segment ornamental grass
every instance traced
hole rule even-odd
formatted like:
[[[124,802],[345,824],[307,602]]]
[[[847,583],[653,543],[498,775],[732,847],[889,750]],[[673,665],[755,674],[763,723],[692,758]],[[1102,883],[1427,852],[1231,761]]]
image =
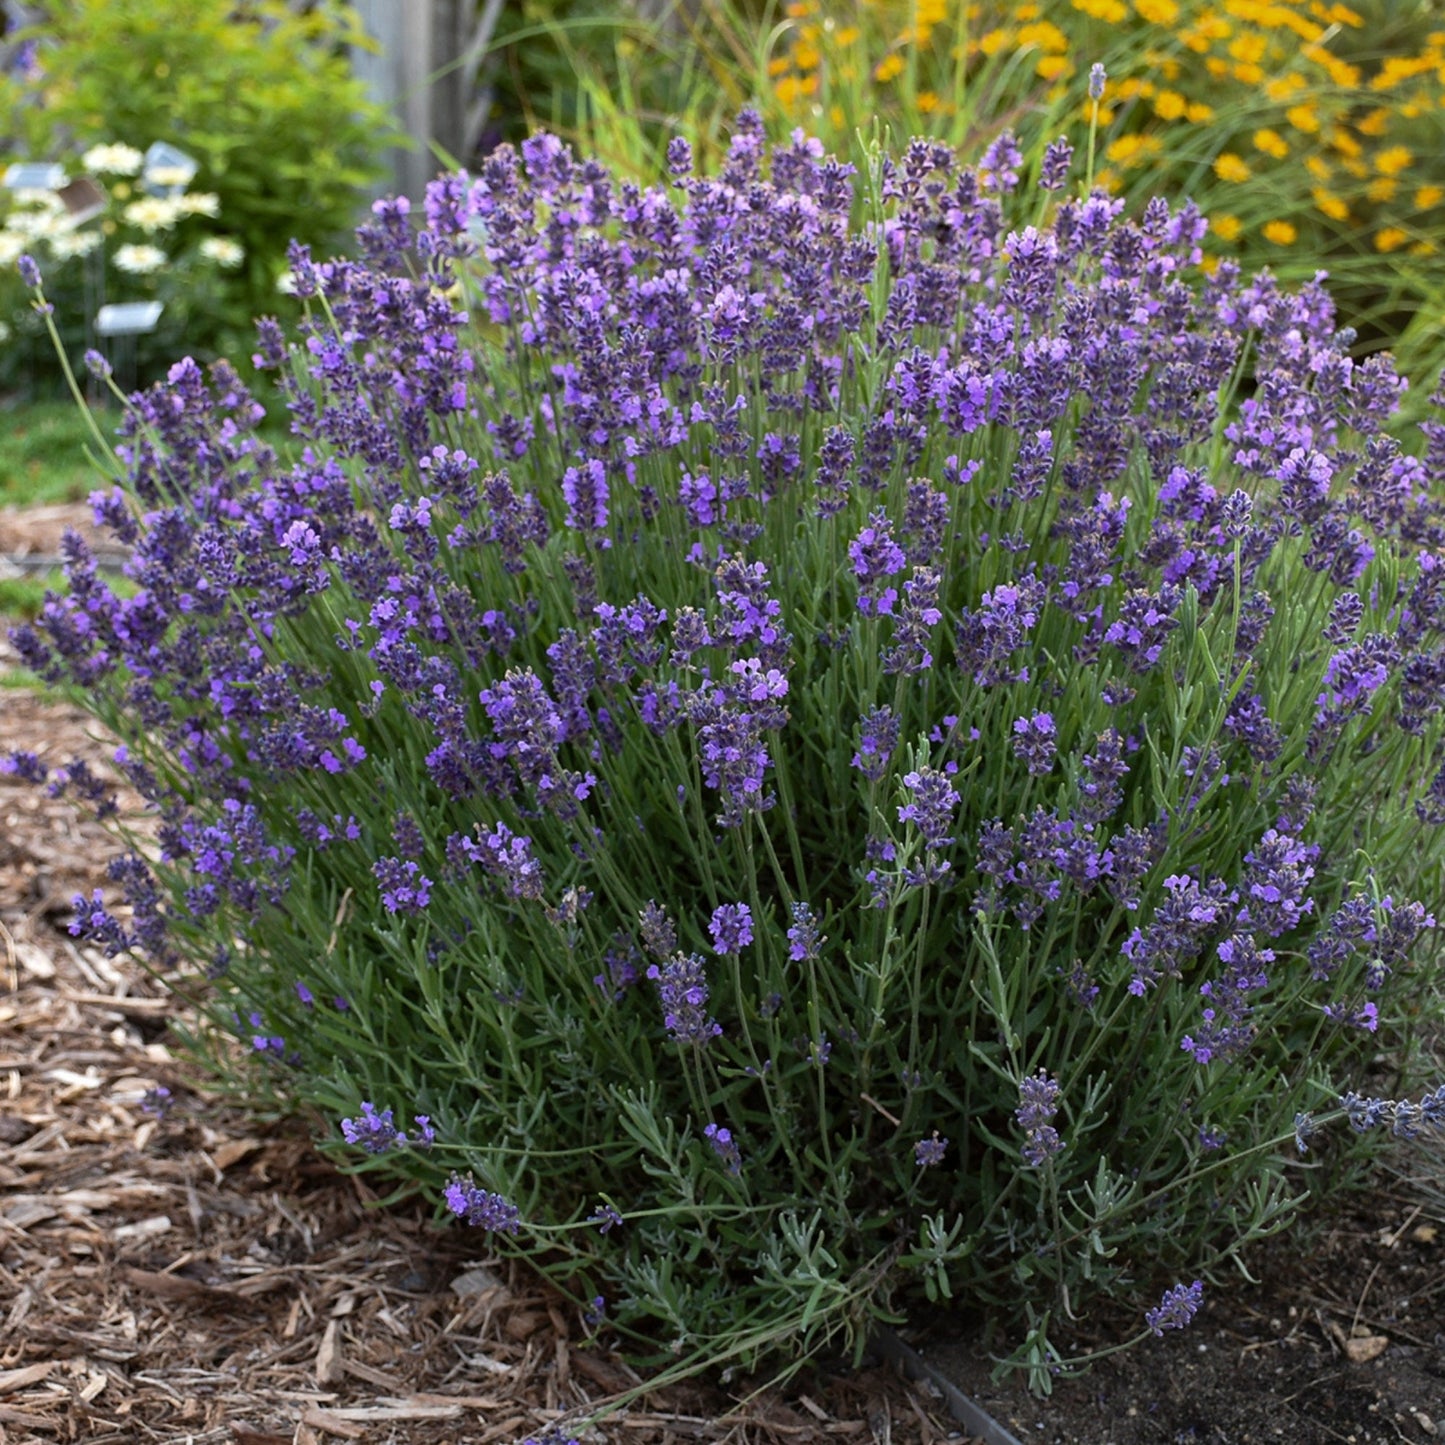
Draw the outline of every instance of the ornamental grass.
[[[350,260],[291,259],[308,317],[295,336],[263,321],[257,357],[287,395],[296,444],[285,457],[255,436],[261,413],[231,367],[178,363],[166,384],[131,397],[96,520],[134,551],[122,597],[70,536],[67,589],[13,638],[30,668],[79,695],[123,740],[116,764],[159,814],[159,849],[118,863],[112,890],[76,900],[76,936],[142,958],[206,1011],[193,1044],[242,1097],[304,1114],[345,1164],[426,1196],[484,1249],[526,1255],[640,1360],[677,1369],[787,1364],[942,1296],[988,1311],[1002,1352],[1042,1389],[1063,1368],[1056,1323],[1110,1297],[1137,1303],[1141,1337],[1189,1322],[1209,1281],[1385,1139],[1438,1128],[1445,1091],[1425,1092],[1420,1051],[1439,1015],[1435,918],[1445,817],[1445,554],[1441,553],[1445,422],[1396,437],[1402,381],[1385,358],[1352,361],[1324,290],[1202,265],[1202,213],[1080,190],[1060,141],[1031,185],[1008,135],[969,165],[926,139],[856,170],[804,136],[770,150],[759,115],[744,111],[715,174],[674,139],[666,184],[636,185],[544,134],[430,186],[423,213],[380,201]],[[3,766],[110,806],[83,763],[52,772],[23,752]]]

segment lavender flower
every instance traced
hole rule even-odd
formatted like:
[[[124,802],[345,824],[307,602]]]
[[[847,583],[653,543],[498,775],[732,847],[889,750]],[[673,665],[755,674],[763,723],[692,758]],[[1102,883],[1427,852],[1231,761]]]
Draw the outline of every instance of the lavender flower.
[[[1045,151],[1040,168],[1039,188],[1048,191],[1057,191],[1063,189],[1067,181],[1073,158],[1073,147],[1065,137],[1059,137],[1048,145]]]
[[[934,1129],[931,1138],[918,1140],[914,1146],[915,1163],[921,1168],[933,1167],[941,1163],[950,1142],[947,1138],[941,1138],[938,1131]]]
[[[703,1134],[730,1174],[737,1176],[741,1174],[741,1153],[730,1131],[713,1123],[704,1126]]]
[[[1091,99],[1097,102],[1102,99],[1105,91],[1107,77],[1104,65],[1099,62],[1094,62],[1091,67],[1088,80],[1088,93]]]
[[[1189,1285],[1176,1284],[1164,1292],[1158,1305],[1146,1312],[1146,1322],[1149,1328],[1156,1336],[1161,1336],[1168,1329],[1184,1328],[1191,1323],[1203,1303],[1203,1286],[1201,1281],[1195,1280]]]
[[[394,1125],[394,1110],[388,1108],[378,1112],[371,1102],[363,1101],[360,1115],[353,1119],[342,1119],[340,1128],[347,1143],[360,1146],[369,1154],[378,1155],[406,1145],[408,1141],[406,1134]]]
[[[677,954],[660,968],[656,965],[649,966],[646,976],[657,985],[666,1028],[675,1040],[702,1045],[722,1033],[721,1026],[705,1012],[709,995],[704,963],[701,956]]]
[[[854,768],[859,769],[870,782],[877,782],[886,774],[891,757],[898,740],[899,725],[891,707],[883,705],[871,709],[860,718],[858,726],[858,744],[851,763]]]
[[[929,850],[950,845],[954,840],[949,831],[953,822],[953,813],[959,802],[959,796],[947,773],[925,767],[906,773],[902,781],[909,794],[909,801],[897,809],[898,821],[914,823]]]
[[[660,960],[668,959],[677,949],[676,929],[665,909],[652,900],[641,909],[641,931],[643,944],[648,953]]]
[[[373,864],[372,870],[379,884],[382,905],[390,913],[418,913],[424,910],[429,902],[432,880],[422,875],[418,863],[394,857],[382,857]]]
[[[848,552],[859,586],[858,609],[865,614],[892,614],[898,595],[897,588],[877,585],[902,570],[906,560],[905,552],[893,539],[890,520],[885,512],[879,510],[870,514],[869,523],[849,545]]]
[[[19,256],[16,264],[22,283],[29,289],[38,289],[42,283],[42,279],[39,267],[33,256],[27,253]]]
[[[605,1235],[612,1229],[623,1224],[624,1220],[622,1214],[611,1204],[604,1200],[589,1218],[587,1222],[597,1224],[599,1233]]]
[[[1025,1140],[1021,1151],[1024,1163],[1038,1169],[1063,1149],[1063,1141],[1051,1123],[1059,1108],[1060,1086],[1042,1069],[1035,1075],[1020,1080],[1019,1093],[1020,1102],[1014,1116],[1025,1133]]]
[[[787,931],[789,946],[789,959],[794,962],[817,959],[821,942],[818,923],[809,904],[798,900],[791,905],[792,922]]]
[[[494,1232],[515,1235],[520,1232],[520,1210],[499,1194],[489,1192],[476,1185],[471,1175],[461,1176],[454,1173],[444,1191],[444,1200],[449,1210],[468,1225]]]
[[[1053,716],[1045,711],[1029,717],[1020,717],[1014,720],[1012,744],[1014,755],[1024,763],[1030,776],[1045,776],[1051,771],[1057,747],[1057,733]]]
[[[171,1090],[167,1086],[154,1086],[144,1092],[139,1106],[143,1112],[158,1119],[164,1118],[174,1102]]]
[[[709,924],[709,929],[714,949],[719,955],[726,956],[738,953],[753,941],[753,922],[751,910],[746,903],[723,904],[715,909]]]

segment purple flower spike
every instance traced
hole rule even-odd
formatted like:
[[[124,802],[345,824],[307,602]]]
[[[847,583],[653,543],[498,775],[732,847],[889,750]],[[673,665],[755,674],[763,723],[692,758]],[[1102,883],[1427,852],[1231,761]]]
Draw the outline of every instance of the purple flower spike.
[[[915,1161],[919,1168],[933,1167],[941,1163],[944,1157],[950,1141],[946,1138],[941,1138],[938,1131],[934,1130],[930,1139],[920,1139],[914,1146]]]
[[[27,253],[20,256],[17,261],[17,266],[22,282],[27,288],[36,289],[42,285],[42,279],[39,267],[34,257]]]
[[[1037,1075],[1024,1078],[1020,1083],[1020,1103],[1015,1112],[1017,1123],[1025,1130],[1025,1141],[1022,1151],[1024,1162],[1031,1167],[1038,1168],[1062,1149],[1063,1141],[1050,1122],[1059,1109],[1060,1086],[1041,1069]]]
[[[719,955],[726,956],[738,953],[753,941],[753,918],[748,904],[741,903],[720,905],[714,912],[709,926],[714,948]]]
[[[353,1119],[342,1119],[340,1128],[347,1143],[361,1146],[368,1154],[379,1155],[407,1144],[407,1135],[394,1126],[394,1111],[388,1108],[378,1112],[371,1102],[363,1101],[360,1115]]]
[[[470,1226],[478,1227],[494,1232],[516,1235],[520,1232],[519,1209],[500,1195],[486,1191],[475,1184],[471,1175],[461,1176],[454,1174],[444,1190],[444,1199],[451,1212]]]
[[[736,1176],[741,1174],[741,1156],[740,1151],[729,1130],[710,1122],[703,1130],[703,1134],[726,1167],[729,1173]]]
[[[1051,771],[1056,753],[1057,737],[1053,716],[1045,711],[1030,717],[1018,717],[1013,724],[1013,750],[1016,757],[1025,764],[1030,776],[1045,776]]]
[[[1150,1330],[1157,1336],[1161,1336],[1166,1329],[1182,1329],[1191,1323],[1203,1303],[1203,1286],[1201,1281],[1196,1280],[1187,1286],[1178,1284],[1165,1291],[1158,1306],[1146,1312],[1146,1322]]]
[[[660,968],[655,964],[647,969],[647,977],[656,983],[664,1015],[664,1024],[674,1039],[701,1045],[722,1033],[721,1027],[706,1013],[709,991],[705,976],[703,959],[695,954],[686,956],[678,954]]]

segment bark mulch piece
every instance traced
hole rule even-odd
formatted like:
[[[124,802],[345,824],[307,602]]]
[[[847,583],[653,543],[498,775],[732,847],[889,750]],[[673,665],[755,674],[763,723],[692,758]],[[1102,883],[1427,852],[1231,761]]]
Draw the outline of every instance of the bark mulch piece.
[[[67,933],[72,895],[110,889],[104,865],[122,849],[76,805],[0,774],[0,1443],[310,1445],[356,1440],[376,1445],[503,1445],[591,1412],[642,1381],[620,1358],[586,1336],[573,1308],[523,1265],[473,1257],[477,1238],[438,1228],[419,1203],[383,1209],[363,1181],[336,1173],[292,1123],[269,1125],[205,1096],[201,1076],[174,1052],[167,1028],[182,1006],[133,964],[76,944]],[[820,1372],[752,1399],[696,1383],[648,1393],[583,1438],[656,1445],[698,1441],[926,1445],[961,1436],[934,1397],[882,1367],[844,1376]],[[0,689],[0,754],[31,749],[53,766],[83,755],[100,774],[111,752],[89,715],[20,690]],[[143,1108],[146,1091],[165,1086],[173,1102],[162,1118]],[[145,830],[138,798],[121,792],[121,815]]]

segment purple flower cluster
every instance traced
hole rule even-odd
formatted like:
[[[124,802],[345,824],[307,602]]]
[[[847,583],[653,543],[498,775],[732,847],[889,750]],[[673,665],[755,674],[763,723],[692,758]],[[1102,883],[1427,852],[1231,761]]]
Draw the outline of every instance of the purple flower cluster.
[[[753,920],[751,910],[746,903],[723,904],[715,909],[709,924],[709,930],[715,952],[723,956],[736,954],[753,941]]]
[[[1203,1286],[1201,1281],[1195,1280],[1188,1286],[1177,1284],[1165,1290],[1158,1305],[1146,1312],[1146,1325],[1157,1336],[1162,1336],[1165,1330],[1185,1328],[1191,1323],[1203,1303]]]
[[[497,1233],[515,1235],[520,1232],[520,1210],[502,1196],[485,1190],[476,1184],[470,1175],[461,1176],[454,1173],[444,1190],[443,1199],[451,1213],[469,1225]]]
[[[1020,1081],[1018,1106],[1014,1115],[1025,1136],[1021,1152],[1024,1163],[1033,1168],[1040,1168],[1063,1149],[1063,1141],[1051,1122],[1059,1110],[1060,1085],[1043,1070]]]
[[[738,1176],[741,1172],[741,1152],[730,1131],[713,1123],[709,1123],[703,1130],[703,1135],[731,1175]]]
[[[663,1021],[671,1036],[679,1041],[702,1045],[721,1034],[721,1026],[706,1013],[709,994],[703,959],[698,955],[677,954],[660,967],[655,964],[649,967],[646,976],[656,984],[663,1011]]]
[[[360,1114],[355,1119],[343,1119],[340,1125],[341,1131],[347,1143],[360,1146],[369,1154],[378,1155],[414,1142],[416,1147],[429,1148],[435,1141],[435,1131],[427,1115],[415,1115],[416,1137],[414,1141],[394,1124],[394,1110],[388,1108],[378,1111],[371,1102],[363,1101]]]

